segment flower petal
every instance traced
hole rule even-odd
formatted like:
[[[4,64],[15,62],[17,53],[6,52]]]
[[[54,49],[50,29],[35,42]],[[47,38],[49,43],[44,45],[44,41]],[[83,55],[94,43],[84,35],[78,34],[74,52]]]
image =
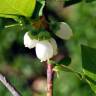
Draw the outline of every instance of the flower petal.
[[[53,57],[53,49],[51,44],[46,40],[42,41],[40,41],[40,42],[36,44],[36,53],[37,57],[42,61],[40,62],[48,60]]]
[[[59,30],[55,33],[56,35],[57,36],[62,39],[66,40],[70,39],[73,34],[72,35],[72,30],[67,23],[61,22],[60,26],[60,30]]]
[[[51,38],[49,41],[51,44],[53,48],[53,54],[54,56],[57,55],[58,51],[57,44],[55,40],[56,39]]]
[[[30,49],[35,47],[37,42],[40,42],[38,40],[34,39],[32,40],[28,34],[28,32],[26,32],[24,36],[24,43],[25,47],[28,47]]]

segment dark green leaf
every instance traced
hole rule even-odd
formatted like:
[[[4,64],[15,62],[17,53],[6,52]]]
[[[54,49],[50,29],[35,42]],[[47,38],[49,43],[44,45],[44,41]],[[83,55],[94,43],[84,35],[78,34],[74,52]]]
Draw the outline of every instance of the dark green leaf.
[[[4,19],[0,18],[0,32],[4,27],[3,20]]]
[[[39,12],[42,6],[43,5],[39,2],[36,2],[36,5],[32,18],[37,18],[39,16]]]
[[[65,1],[64,6],[66,7],[74,4],[79,3],[83,1],[87,2],[88,3],[92,3],[90,2],[96,1],[96,0],[63,0]]]
[[[96,93],[96,49],[95,48],[91,48],[86,46],[83,46],[81,47],[82,51],[81,49],[82,55],[82,65],[84,74],[87,81],[95,93]]]
[[[90,3],[91,2],[96,1],[96,0],[85,0],[85,1]]]
[[[68,66],[71,62],[71,58],[69,57],[63,57],[65,58],[61,60],[57,63],[60,64],[62,64]]]

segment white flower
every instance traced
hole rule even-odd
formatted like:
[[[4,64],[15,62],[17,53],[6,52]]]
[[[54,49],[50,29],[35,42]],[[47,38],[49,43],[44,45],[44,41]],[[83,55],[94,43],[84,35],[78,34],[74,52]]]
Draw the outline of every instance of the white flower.
[[[49,41],[51,44],[53,48],[53,54],[54,56],[57,55],[58,51],[57,47],[57,43],[56,43],[55,39],[51,38]]]
[[[53,57],[53,48],[51,44],[46,40],[45,40],[38,42],[36,45],[36,53],[37,57],[42,61],[40,62],[48,60]]]
[[[39,41],[35,39],[31,39],[29,35],[28,36],[28,32],[26,32],[24,36],[24,43],[25,47],[28,47],[30,49],[35,47],[37,42],[39,42]]]
[[[57,36],[61,38],[62,39],[66,40],[70,39],[73,34],[72,35],[72,30],[71,29],[67,23],[61,22],[60,25],[60,29],[55,33],[56,35]]]
[[[45,40],[39,41],[35,39],[31,39],[28,32],[26,32],[24,36],[24,43],[25,47],[31,48],[30,49],[35,47],[37,58],[38,58],[42,61],[40,62],[45,61],[46,61],[53,57],[53,56],[57,54],[57,44],[55,40],[56,39],[51,38],[50,40]]]

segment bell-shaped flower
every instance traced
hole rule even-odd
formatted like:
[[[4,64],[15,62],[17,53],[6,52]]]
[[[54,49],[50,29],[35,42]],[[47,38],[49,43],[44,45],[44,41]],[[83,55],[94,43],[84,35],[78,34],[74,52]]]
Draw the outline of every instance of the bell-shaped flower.
[[[49,41],[51,44],[53,48],[53,54],[54,56],[57,55],[58,51],[57,44],[55,40],[56,39],[51,38]]]
[[[37,42],[39,42],[39,41],[35,39],[31,39],[28,33],[30,32],[26,32],[24,36],[24,43],[25,47],[28,47],[30,49],[35,47]]]
[[[57,36],[62,39],[66,40],[70,39],[73,34],[72,35],[72,30],[67,23],[61,22],[60,25],[60,29],[55,33],[56,35]]]
[[[53,48],[51,44],[51,42],[50,44],[48,40],[44,40],[39,42],[36,44],[36,53],[37,57],[42,61],[40,62],[46,61],[53,57]]]

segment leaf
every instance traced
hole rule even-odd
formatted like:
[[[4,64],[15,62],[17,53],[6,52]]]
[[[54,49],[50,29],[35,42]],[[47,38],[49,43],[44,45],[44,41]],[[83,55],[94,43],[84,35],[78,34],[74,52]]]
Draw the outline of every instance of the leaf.
[[[60,65],[62,64],[68,66],[71,62],[71,58],[67,56],[65,57],[57,63]]]
[[[64,4],[65,7],[78,3],[79,3],[83,1],[87,3],[92,3],[90,2],[96,1],[96,0],[63,0],[65,1]]]
[[[11,15],[7,14],[0,14],[0,17],[9,18],[10,18],[18,20],[18,17],[15,15],[9,14]]]
[[[43,9],[45,5],[45,1],[36,1],[36,6],[34,12],[32,16],[33,20],[34,18],[38,18],[38,17],[43,15]]]
[[[70,72],[75,74],[78,78],[82,79],[83,78],[83,74],[76,71],[71,68],[69,68],[69,67],[62,64],[63,65],[58,65],[53,68],[53,70],[57,72],[60,71]]]
[[[31,16],[33,13],[35,7],[36,1],[37,0],[2,0],[4,1],[0,0],[0,17],[14,18],[15,15],[17,17],[19,15],[27,17],[31,17]]]
[[[0,18],[0,32],[4,27],[3,20],[4,19]]]
[[[32,18],[35,18],[39,16],[39,12],[42,6],[43,5],[39,2],[36,2],[36,5]]]
[[[91,48],[86,46],[81,46],[82,60],[82,64],[83,70],[85,77],[86,80],[89,84],[94,92],[96,93],[96,49],[95,48]]]
[[[94,1],[96,0],[84,0],[89,3]]]

